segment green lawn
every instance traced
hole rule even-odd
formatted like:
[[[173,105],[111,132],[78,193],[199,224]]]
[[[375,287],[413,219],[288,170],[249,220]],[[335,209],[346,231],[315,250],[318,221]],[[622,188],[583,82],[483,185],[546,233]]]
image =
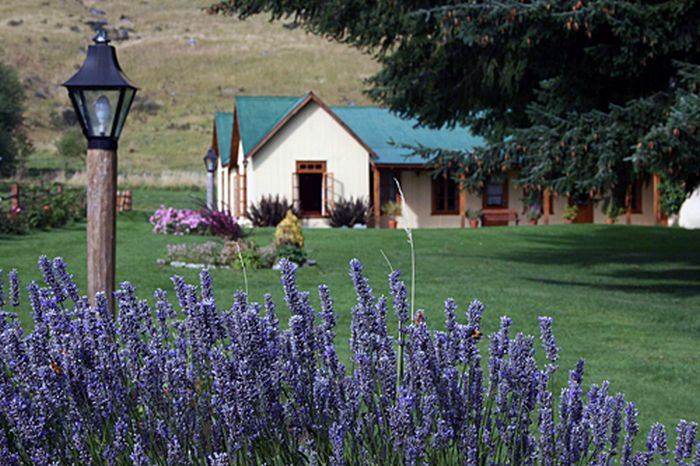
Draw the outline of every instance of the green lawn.
[[[675,425],[679,418],[700,420],[700,266],[700,231],[648,227],[564,225],[470,230],[419,230],[414,232],[417,255],[417,308],[425,308],[431,326],[442,327],[442,301],[452,296],[464,307],[475,297],[486,303],[485,330],[494,330],[500,315],[509,314],[518,330],[537,332],[537,315],[555,316],[555,333],[563,350],[559,385],[579,356],[587,360],[587,382],[611,381],[613,390],[624,391],[639,407],[644,427],[656,420]],[[321,282],[330,285],[339,318],[339,347],[346,358],[350,313],[354,298],[346,264],[353,256],[362,260],[376,293],[386,293],[388,267],[380,251],[384,251],[394,266],[409,273],[410,256],[404,233],[399,230],[305,230],[308,253],[319,265],[299,270],[300,286],[313,292]],[[156,259],[164,256],[167,243],[207,240],[203,237],[170,237],[151,234],[146,212],[163,203],[193,204],[187,192],[136,191],[134,203],[145,211],[121,215],[118,224],[118,281],[131,280],[148,299],[157,287],[170,288],[169,276],[176,273],[194,281],[197,271],[157,266]],[[18,237],[0,237],[0,269],[18,268],[24,280],[40,278],[35,265],[38,254],[66,257],[81,287],[85,288],[85,225],[75,225],[64,229]],[[250,289],[253,300],[260,300],[268,290],[281,305],[278,273],[269,269],[249,272]],[[233,291],[244,287],[241,271],[213,271],[220,306],[229,306]],[[265,228],[250,235],[259,243],[271,242],[273,231]],[[23,307],[22,319],[29,324],[30,314]]]

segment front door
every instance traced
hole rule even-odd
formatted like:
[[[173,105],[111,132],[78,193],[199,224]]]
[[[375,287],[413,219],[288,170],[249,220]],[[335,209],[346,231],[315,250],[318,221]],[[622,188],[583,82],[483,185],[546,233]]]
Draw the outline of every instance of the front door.
[[[297,170],[296,174],[297,178],[297,183],[298,207],[302,216],[321,216],[325,214],[324,204],[325,192],[324,179],[326,175],[326,161],[297,161]]]
[[[593,203],[589,195],[582,195],[577,197],[571,197],[569,200],[569,205],[574,205],[578,207],[576,219],[572,222],[578,224],[588,224],[593,223],[594,214],[593,209]]]

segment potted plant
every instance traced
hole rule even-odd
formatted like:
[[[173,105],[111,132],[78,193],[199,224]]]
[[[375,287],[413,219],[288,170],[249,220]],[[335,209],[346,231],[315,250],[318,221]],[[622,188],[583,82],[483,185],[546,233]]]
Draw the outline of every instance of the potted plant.
[[[616,223],[616,219],[625,211],[622,207],[617,207],[611,202],[607,207],[605,212],[607,217],[605,223],[611,225]]]
[[[537,225],[539,219],[542,215],[541,209],[539,205],[533,205],[528,208],[526,215],[528,224],[533,225]]]
[[[468,219],[470,228],[477,228],[479,225],[479,220],[482,214],[482,213],[481,209],[467,209],[466,215]]]
[[[388,216],[388,229],[397,229],[397,222],[396,218],[401,214],[401,205],[393,201],[387,201],[383,206],[382,210],[384,215]]]
[[[563,216],[564,222],[564,223],[568,224],[572,224],[576,218],[578,214],[578,206],[574,205],[570,205],[565,208]]]

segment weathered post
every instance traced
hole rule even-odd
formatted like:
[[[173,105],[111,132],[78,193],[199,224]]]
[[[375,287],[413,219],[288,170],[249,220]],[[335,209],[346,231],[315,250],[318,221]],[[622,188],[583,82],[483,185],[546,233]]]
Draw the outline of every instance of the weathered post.
[[[11,210],[16,213],[20,207],[20,187],[18,183],[13,183],[11,186],[11,196],[10,194],[11,202]]]
[[[98,292],[105,292],[111,309],[114,309],[112,299],[115,281],[116,255],[116,199],[117,177],[117,150],[99,149],[88,149],[87,158],[87,240],[88,244],[87,261],[88,293],[91,301]]]

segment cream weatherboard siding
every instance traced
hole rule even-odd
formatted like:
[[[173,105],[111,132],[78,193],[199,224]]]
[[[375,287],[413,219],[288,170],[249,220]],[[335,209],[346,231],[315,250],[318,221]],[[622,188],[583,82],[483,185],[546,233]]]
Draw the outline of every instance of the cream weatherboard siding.
[[[455,228],[460,226],[460,215],[435,215],[431,214],[432,206],[432,193],[431,178],[429,172],[420,170],[407,170],[401,172],[401,184],[406,199],[403,205],[401,214],[397,219],[399,227],[420,228]],[[642,213],[632,213],[631,220],[632,224],[639,225],[655,225],[653,209],[653,191],[651,185],[647,184],[642,187]],[[508,184],[508,209],[513,209],[518,213],[520,220],[520,225],[527,225],[527,218],[525,214],[525,206],[523,202],[523,190],[512,181],[518,175],[511,172]],[[553,200],[553,212],[549,217],[549,224],[564,224],[563,214],[568,202],[565,196],[555,196]],[[482,196],[470,193],[466,194],[466,208],[482,209]],[[607,217],[604,212],[602,201],[594,204],[594,223],[600,224],[605,223]],[[617,219],[618,223],[625,223],[626,219],[624,214]],[[386,226],[386,218],[382,218],[382,226]],[[539,222],[543,222],[542,217]]]
[[[285,197],[290,201],[293,197],[293,177],[297,161],[326,161],[326,171],[334,177],[334,199],[351,197],[368,199],[370,190],[369,179],[369,169],[370,163],[368,151],[358,142],[327,112],[312,101],[296,115],[256,153],[249,159],[247,183],[249,204],[258,202],[261,197],[269,195]],[[321,222],[309,222],[316,225]]]

